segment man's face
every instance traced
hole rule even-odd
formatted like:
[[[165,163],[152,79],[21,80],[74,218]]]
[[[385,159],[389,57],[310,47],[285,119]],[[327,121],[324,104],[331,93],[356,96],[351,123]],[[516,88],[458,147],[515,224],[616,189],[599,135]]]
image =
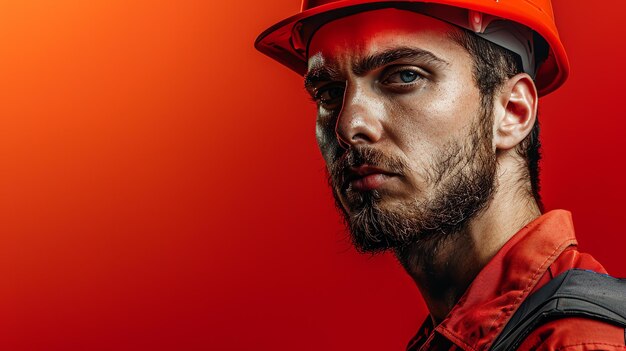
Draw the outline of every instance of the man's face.
[[[304,80],[307,88],[319,105],[316,129],[317,141],[328,168],[330,187],[351,231],[354,243],[359,250],[374,252],[444,237],[459,230],[488,203],[493,190],[496,164],[492,136],[491,106],[482,106],[479,91],[474,81],[472,60],[467,51],[447,36],[456,29],[444,22],[411,12],[392,8],[359,13],[330,22],[317,31],[309,46],[309,72]]]

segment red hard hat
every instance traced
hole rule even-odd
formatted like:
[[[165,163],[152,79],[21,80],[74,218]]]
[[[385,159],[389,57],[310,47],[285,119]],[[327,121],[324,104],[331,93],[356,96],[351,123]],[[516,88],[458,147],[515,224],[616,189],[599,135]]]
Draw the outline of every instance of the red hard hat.
[[[535,82],[540,95],[545,95],[553,91],[563,84],[569,74],[569,65],[565,50],[558,35],[550,0],[437,0],[415,1],[410,0],[398,1],[362,0],[303,0],[301,12],[272,26],[259,35],[255,43],[255,48],[301,75],[307,72],[307,55],[306,48],[311,37],[318,28],[329,21],[358,12],[387,7],[400,7],[415,6],[414,10],[420,12],[419,6],[433,6],[444,5],[476,12],[521,24],[537,33],[547,43],[548,49],[547,57],[536,71]]]

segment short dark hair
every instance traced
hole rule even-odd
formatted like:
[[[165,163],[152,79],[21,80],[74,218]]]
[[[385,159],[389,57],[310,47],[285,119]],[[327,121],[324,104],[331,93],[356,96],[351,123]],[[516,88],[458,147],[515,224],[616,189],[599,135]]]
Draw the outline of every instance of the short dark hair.
[[[481,96],[481,106],[488,112],[493,106],[494,95],[506,80],[523,71],[522,61],[519,55],[491,42],[486,40],[467,30],[461,29],[450,33],[450,38],[456,42],[468,51],[473,60],[473,75]],[[539,162],[541,158],[539,134],[540,129],[538,115],[532,130],[516,148],[516,152],[525,160],[527,167],[520,180],[530,179],[530,192],[540,208],[543,212],[543,206],[540,195]]]

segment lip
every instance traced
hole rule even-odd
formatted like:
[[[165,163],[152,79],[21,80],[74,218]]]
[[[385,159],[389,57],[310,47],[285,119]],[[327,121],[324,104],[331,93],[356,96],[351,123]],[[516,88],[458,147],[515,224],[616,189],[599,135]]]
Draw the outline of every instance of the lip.
[[[359,191],[365,191],[378,189],[380,187],[391,177],[395,176],[395,174],[379,168],[368,165],[361,165],[363,166],[350,168],[346,173],[346,178],[345,187],[351,187],[352,190]]]

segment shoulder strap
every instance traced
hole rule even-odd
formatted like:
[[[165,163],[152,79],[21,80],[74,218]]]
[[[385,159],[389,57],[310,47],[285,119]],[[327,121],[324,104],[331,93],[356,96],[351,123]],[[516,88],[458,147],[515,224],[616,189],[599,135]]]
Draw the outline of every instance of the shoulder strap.
[[[515,350],[530,332],[542,324],[555,319],[567,317],[582,317],[596,319],[626,327],[626,279],[619,279],[592,271],[577,269],[571,269],[556,277],[526,299],[519,307],[491,347],[491,351],[506,351]]]

